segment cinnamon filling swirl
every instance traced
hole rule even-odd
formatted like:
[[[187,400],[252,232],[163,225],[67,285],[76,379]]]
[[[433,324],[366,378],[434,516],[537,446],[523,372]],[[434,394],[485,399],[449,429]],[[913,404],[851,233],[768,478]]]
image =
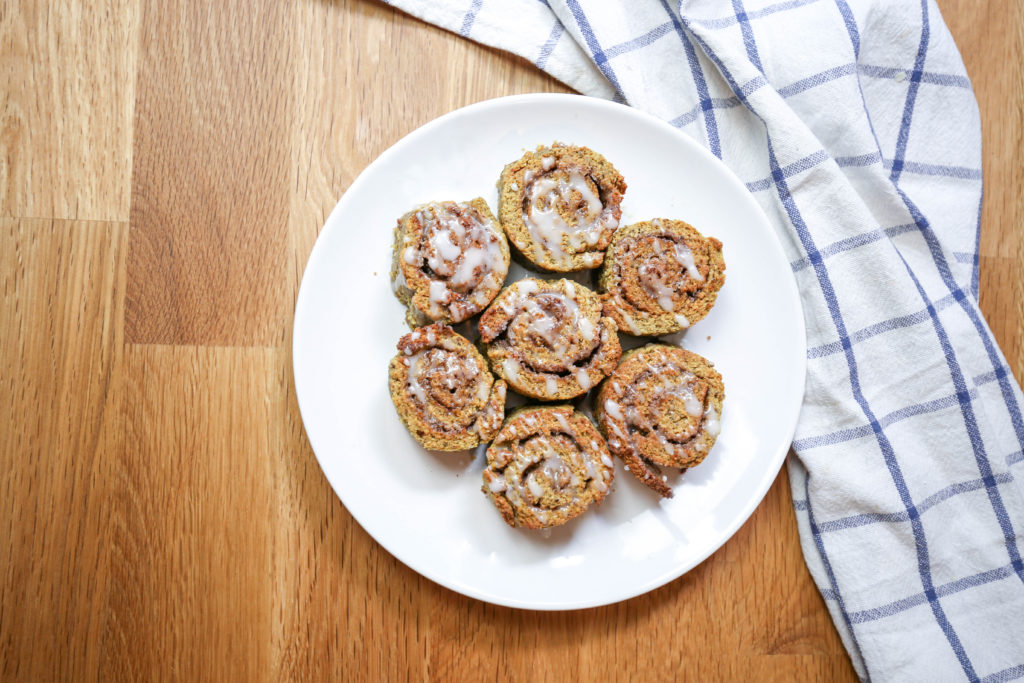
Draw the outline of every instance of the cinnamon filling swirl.
[[[599,503],[607,493],[614,474],[613,461],[600,435],[586,416],[573,410],[571,406],[525,408],[515,412],[506,422],[487,451],[488,465],[483,474],[483,491],[490,497],[509,525],[531,528],[542,528],[560,525],[579,515],[592,504]]]
[[[672,346],[654,344],[627,352],[621,364],[602,386],[595,401],[595,414],[612,452],[621,457],[629,470],[645,484],[663,496],[672,497],[672,492],[662,477],[658,466],[689,468],[702,462],[711,449],[720,431],[720,421],[724,392],[721,376],[707,360],[697,354]]]
[[[495,373],[507,380],[514,389],[528,396],[545,400],[566,400],[584,393],[594,386],[614,368],[622,354],[613,320],[600,316],[600,302],[595,294],[583,286],[568,280],[548,281],[524,279],[505,289],[480,318],[481,340],[487,344],[487,354]]]

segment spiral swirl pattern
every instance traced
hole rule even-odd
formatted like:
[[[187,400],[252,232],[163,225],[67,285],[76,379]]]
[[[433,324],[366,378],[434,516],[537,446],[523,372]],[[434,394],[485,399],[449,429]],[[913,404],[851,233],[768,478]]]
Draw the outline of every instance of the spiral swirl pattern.
[[[541,147],[505,167],[499,180],[499,217],[510,239],[525,259],[542,269],[557,272],[570,272],[600,266],[605,251],[621,217],[621,202],[627,186],[620,173],[602,156],[585,147],[568,146],[556,143],[549,147]]]
[[[601,316],[599,299],[595,293],[581,285],[568,280],[546,281],[527,278],[504,289],[480,318],[479,328],[493,370],[521,394],[544,400],[567,400],[583,394],[613,370],[622,354],[613,319]]]
[[[421,206],[400,218],[396,227],[392,271],[392,279],[396,295],[408,308],[407,321],[414,327],[436,321],[456,323],[463,321],[483,310],[499,291],[507,275],[510,262],[510,251],[503,231],[483,199],[477,198],[467,203],[435,202]]]
[[[673,346],[652,344],[626,353],[621,364],[602,386],[595,401],[595,415],[612,452],[621,457],[628,469],[646,485],[665,497],[672,497],[672,491],[661,476],[658,465],[687,469],[702,462],[713,446],[720,430],[720,417],[725,394],[721,376],[706,359],[695,353]]]
[[[722,255],[722,244],[717,239],[705,237],[683,220],[655,219],[623,227],[614,236],[599,278],[599,286],[604,304],[604,314],[615,319],[621,330],[636,335],[659,335],[680,331],[704,318],[712,308],[725,279],[725,265]]]
[[[392,399],[400,418],[415,439],[427,449],[450,451],[466,449],[491,440],[500,427],[504,412],[506,382],[494,380],[484,359],[472,344],[442,322],[423,327],[402,337],[397,346],[399,353],[390,361],[389,382]]]
[[[487,467],[483,473],[483,491],[491,498],[508,525],[537,529],[560,525],[579,515],[591,505],[599,503],[607,493],[614,474],[613,461],[603,440],[588,418],[568,406],[522,408],[510,416],[487,451]]]

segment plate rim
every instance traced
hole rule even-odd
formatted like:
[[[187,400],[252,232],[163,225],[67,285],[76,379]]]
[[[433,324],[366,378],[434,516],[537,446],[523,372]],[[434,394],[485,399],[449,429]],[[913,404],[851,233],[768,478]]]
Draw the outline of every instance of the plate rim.
[[[726,164],[694,139],[653,115],[635,108],[604,99],[569,93],[528,93],[487,99],[452,110],[413,129],[394,142],[364,167],[338,200],[321,227],[305,264],[293,311],[291,353],[292,375],[302,426],[322,474],[345,509],[376,544],[416,573],[448,589],[480,601],[506,607],[544,611],[563,611],[594,608],[619,603],[645,594],[675,580],[700,565],[732,538],[760,506],[785,463],[797,426],[806,390],[806,324],[802,299],[792,270],[788,269],[784,287],[788,289],[790,298],[797,303],[800,349],[798,356],[799,403],[786,430],[785,445],[775,449],[756,491],[720,538],[696,559],[688,560],[640,585],[632,585],[626,590],[603,594],[601,598],[539,603],[494,596],[459,581],[424,568],[414,559],[388,546],[373,534],[359,514],[348,506],[328,472],[308,427],[300,388],[300,355],[296,352],[303,338],[302,327],[304,303],[311,295],[307,294],[308,275],[312,266],[324,258],[323,237],[335,213],[344,208],[349,197],[356,195],[372,169],[383,164],[411,139],[429,135],[432,130],[456,119],[507,106],[560,103],[573,107],[586,107],[625,114],[674,136],[706,160],[719,168],[761,218],[773,237],[770,242],[782,264],[788,261],[775,229],[761,207],[745,185]]]

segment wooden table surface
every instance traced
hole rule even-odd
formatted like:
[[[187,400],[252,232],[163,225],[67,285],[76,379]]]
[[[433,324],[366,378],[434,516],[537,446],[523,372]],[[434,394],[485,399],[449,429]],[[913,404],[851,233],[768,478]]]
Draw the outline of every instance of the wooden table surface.
[[[293,305],[305,262],[324,219],[357,174],[379,153],[411,129],[456,107],[505,94],[566,90],[524,61],[468,42],[368,0],[264,0],[178,3],[161,0],[0,0],[0,619],[0,680],[70,680],[491,679],[591,679],[613,673],[639,680],[853,680],[852,669],[802,559],[786,476],[780,476],[755,515],[725,547],[678,581],[626,603],[580,612],[542,613],[494,607],[461,596],[418,576],[384,551],[355,523],[323,477],[303,432],[295,400],[289,353]],[[1022,198],[1022,2],[939,1],[962,52],[982,109],[986,190],[981,245],[981,305],[1019,381],[1024,373],[1024,242]]]

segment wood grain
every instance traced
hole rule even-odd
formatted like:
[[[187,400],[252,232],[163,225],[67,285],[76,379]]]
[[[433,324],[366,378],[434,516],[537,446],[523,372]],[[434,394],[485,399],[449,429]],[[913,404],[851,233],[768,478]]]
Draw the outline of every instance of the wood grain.
[[[281,277],[288,259],[289,154],[291,107],[294,99],[290,5],[283,0],[262,0],[244,3],[167,3],[160,0],[143,0],[138,74],[125,335],[130,343],[149,343],[274,346],[283,343],[289,306],[288,285]]]
[[[1019,228],[1024,222],[1024,194],[1020,190],[1023,177],[1021,155],[1024,145],[1024,23],[1024,2],[975,3],[970,0],[945,0],[939,4],[943,17],[959,46],[978,101],[982,119],[984,196],[980,245],[980,307],[1018,381],[1024,384],[1024,232]]]
[[[80,670],[96,672],[101,648],[109,560],[108,545],[111,493],[117,479],[110,456],[119,431],[116,417],[121,372],[126,225],[121,223],[85,223],[53,220],[0,218],[0,392],[0,633],[0,680],[67,680]]]
[[[137,39],[137,0],[98,0],[94,2],[6,0],[0,6],[0,190],[0,216],[34,217],[67,219],[127,221],[129,208]]]
[[[259,0],[249,3],[169,3],[152,0],[35,3],[0,2],[0,375],[0,680],[560,680],[573,679],[834,681],[856,678],[803,562],[786,477],[780,476],[752,518],[719,552],[677,581],[625,603],[579,612],[545,613],[490,606],[451,592],[417,575],[380,548],[351,517],[324,479],[302,430],[290,368],[290,316],[302,269],[325,217],[364,166],[413,127],[460,106],[499,95],[566,89],[520,59],[472,43],[367,0]],[[1024,248],[1021,180],[1024,4],[941,0],[941,10],[964,55],[982,110],[986,188],[982,235],[981,305],[1018,378],[1024,377]]]
[[[278,528],[274,468],[286,450],[284,358],[281,350],[131,345],[125,355],[121,423],[124,435],[115,462],[119,476],[111,505],[114,518],[110,532],[111,576],[106,608],[105,645],[100,671],[101,680],[156,680],[168,674],[183,680],[257,680],[272,669],[274,654],[270,647],[273,618],[273,533]]]

